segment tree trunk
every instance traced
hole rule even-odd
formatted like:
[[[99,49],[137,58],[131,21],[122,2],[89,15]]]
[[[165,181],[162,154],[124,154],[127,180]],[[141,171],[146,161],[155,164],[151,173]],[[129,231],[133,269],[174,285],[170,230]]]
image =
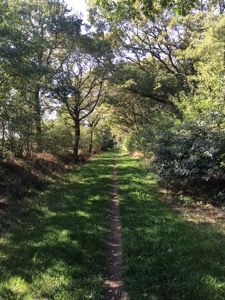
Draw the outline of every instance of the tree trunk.
[[[4,158],[5,146],[5,123],[6,122],[2,121],[2,139],[1,143],[2,141],[1,146],[1,151],[0,155],[2,159]]]
[[[75,159],[78,160],[78,154],[80,139],[80,123],[79,119],[75,119],[77,120],[74,120],[74,126],[75,124],[74,129],[75,127],[74,135],[75,133],[74,138],[74,145],[73,154]]]
[[[39,89],[37,86],[35,90],[35,96],[34,94],[35,100],[34,98],[35,104],[34,102],[36,115],[35,118],[36,135],[37,151],[37,152],[41,152],[43,151],[42,142],[42,128],[41,111],[41,106],[39,96]]]
[[[90,140],[89,149],[89,153],[92,154],[93,144],[93,131],[91,128],[90,135]]]

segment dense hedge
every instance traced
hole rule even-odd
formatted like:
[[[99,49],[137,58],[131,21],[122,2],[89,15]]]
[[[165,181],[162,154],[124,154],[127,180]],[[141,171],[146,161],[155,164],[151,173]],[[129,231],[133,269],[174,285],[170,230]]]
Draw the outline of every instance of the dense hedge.
[[[154,170],[169,184],[176,186],[182,185],[183,186],[190,187],[201,186],[203,190],[206,187],[211,187],[214,199],[225,200],[225,134],[224,129],[209,122],[187,122],[175,126],[159,134],[156,139],[156,142],[153,146],[155,157],[153,164]]]

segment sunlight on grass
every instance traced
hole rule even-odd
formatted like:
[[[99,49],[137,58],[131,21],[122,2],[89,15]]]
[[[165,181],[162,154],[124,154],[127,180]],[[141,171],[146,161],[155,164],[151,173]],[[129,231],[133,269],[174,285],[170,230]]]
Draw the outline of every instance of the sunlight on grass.
[[[106,271],[106,256],[107,252],[106,239],[108,232],[108,218],[109,203],[112,187],[112,175],[113,153],[109,152],[102,155],[62,176],[62,178],[52,183],[51,188],[32,199],[26,199],[20,203],[20,209],[16,210],[14,217],[16,222],[2,234],[0,242],[0,300],[21,299],[27,300],[46,299],[64,299],[68,300],[93,299],[100,300],[104,292],[104,282]]]
[[[29,289],[28,285],[25,281],[25,280],[17,276],[15,276],[8,281],[5,286],[5,289],[9,291],[13,294],[18,295],[18,298],[22,299],[22,297],[26,295],[26,294]]]
[[[111,196],[112,188],[113,153],[109,152],[102,155],[83,165],[78,167],[55,182],[48,191],[42,192],[37,197],[24,200],[14,214],[16,222],[2,233],[0,241],[0,300],[26,300],[47,299],[62,300],[103,299],[106,270],[106,257],[107,253],[106,238],[108,234],[108,224],[109,200]],[[149,173],[149,167],[137,158],[131,157],[125,154],[117,153],[117,164],[118,190],[120,202],[120,212],[122,227],[124,271],[125,289],[129,300],[181,300],[225,300],[225,238],[224,231],[216,224],[207,223],[207,220],[197,222],[164,205],[157,190],[157,175]]]
[[[52,267],[47,269],[46,271],[35,278],[33,284],[35,292],[36,291],[40,290],[42,295],[52,295],[52,296],[57,293],[56,292],[61,290],[62,288],[65,289],[65,287],[69,287],[71,283],[70,277],[68,276],[67,265],[63,265],[63,262],[59,267],[59,262],[57,262],[57,264]]]
[[[88,213],[84,211],[80,211],[80,210],[76,212],[77,215],[81,217],[88,218],[90,218],[91,215]]]
[[[223,232],[213,224],[197,224],[188,220],[178,212],[173,210],[165,205],[159,199],[159,194],[157,190],[157,178],[155,174],[149,173],[149,168],[137,159],[124,154],[118,154],[117,162],[118,184],[118,190],[120,202],[120,211],[122,227],[124,270],[125,289],[129,300],[143,299],[172,300],[208,300],[225,299],[225,237]]]

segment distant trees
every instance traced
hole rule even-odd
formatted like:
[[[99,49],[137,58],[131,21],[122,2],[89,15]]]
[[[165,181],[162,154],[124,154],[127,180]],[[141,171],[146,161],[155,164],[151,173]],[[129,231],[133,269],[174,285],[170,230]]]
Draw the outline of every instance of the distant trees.
[[[202,20],[202,28],[201,32],[194,32],[189,46],[183,54],[185,58],[193,61],[194,74],[188,76],[188,80],[192,85],[190,92],[181,94],[181,101],[178,105],[182,111],[184,117],[183,122],[175,122],[174,126],[168,131],[163,132],[157,141],[155,166],[161,176],[169,182],[178,184],[180,182],[189,188],[197,184],[210,193],[214,201],[225,201],[225,195],[224,185],[225,179],[225,153],[224,148],[225,144],[224,140],[225,124],[224,119],[225,115],[224,96],[225,72],[225,46],[224,42],[225,26],[225,19],[224,15],[207,12]]]
[[[216,197],[225,197],[225,190],[220,190],[225,178],[224,163],[225,165],[224,136],[225,124],[224,120],[225,110],[224,102],[225,98],[225,46],[224,42],[225,30],[224,1],[172,1],[121,1],[93,1],[98,4],[95,13],[97,18],[104,22],[106,31],[118,59],[113,74],[110,78],[107,100],[112,106],[113,114],[111,118],[126,135],[117,132],[120,139],[124,136],[123,141],[129,151],[139,150],[154,154],[155,159],[154,166],[160,176],[170,183],[177,183],[188,188],[195,183],[204,186],[210,186]],[[111,10],[113,17],[108,16]]]
[[[80,130],[81,122],[84,122],[87,117],[94,112],[102,97],[104,84],[107,76],[107,70],[106,65],[108,62],[109,57],[108,56],[110,48],[105,47],[104,43],[104,50],[101,43],[105,41],[98,41],[98,47],[102,50],[94,53],[92,48],[96,47],[96,41],[87,36],[82,36],[78,44],[74,45],[71,55],[63,64],[60,71],[55,78],[55,87],[53,90],[53,94],[63,105],[73,122],[74,126],[74,142],[73,153],[75,158],[77,158],[78,154],[80,138]]]
[[[102,89],[107,73],[107,63],[109,63],[109,46],[104,38],[95,33],[93,27],[90,32],[87,26],[84,34],[82,30],[82,20],[70,13],[63,1],[55,0],[40,1],[22,0],[13,1],[9,0],[0,4],[1,17],[0,62],[0,99],[1,103],[0,112],[1,154],[3,155],[8,151],[20,155],[34,151],[39,152],[46,149],[46,131],[44,127],[49,115],[53,117],[53,112],[63,106],[74,122],[74,156],[77,156],[80,136],[80,123],[83,119],[94,111],[102,95]]]
[[[225,10],[224,1],[141,1],[90,1],[90,23],[87,27],[77,16],[69,13],[65,3],[58,0],[37,1],[9,0],[0,2],[0,55],[0,150],[2,155],[10,151],[18,155],[28,152],[45,150],[62,153],[64,147],[72,149],[74,157],[78,159],[78,150],[84,146],[86,151],[93,152],[93,147],[103,149],[113,143],[112,135],[129,150],[138,150],[150,153],[154,152],[155,161],[154,165],[159,174],[169,182],[175,178],[190,184],[195,177],[195,182],[212,182],[214,178],[225,180],[224,168],[225,160],[223,136],[225,128],[224,118],[225,110],[224,104],[225,96],[224,84],[225,76]],[[107,113],[103,110],[107,106]]]
[[[27,1],[19,0],[17,1],[6,1],[2,17],[2,27],[1,52],[2,62],[0,66],[2,78],[1,91],[2,96],[1,100],[5,102],[3,117],[7,115],[6,119],[2,120],[4,124],[3,128],[5,135],[9,134],[15,140],[21,140],[31,141],[32,136],[32,146],[21,145],[24,150],[42,151],[42,121],[45,111],[49,104],[50,99],[47,99],[46,93],[51,85],[53,77],[67,56],[66,47],[70,38],[79,34],[80,28],[80,21],[76,18],[68,15],[68,11],[64,5],[59,1],[48,0],[44,2],[42,1]],[[10,113],[10,109],[14,112],[19,109],[22,110],[16,119],[17,126],[15,127],[15,120]],[[2,92],[7,89],[10,91],[7,94]],[[14,126],[16,130],[11,131],[12,125]],[[25,120],[22,119],[24,114]]]
[[[187,14],[197,1],[195,0],[180,1],[164,0],[147,0],[149,1],[141,0],[136,1],[132,0],[121,0],[117,1],[101,0],[95,0],[94,2],[107,11],[114,14],[118,18],[140,18],[141,15],[144,15],[148,17],[153,18],[158,14],[161,8],[173,9],[173,11],[179,14]],[[89,1],[92,3],[94,1]]]

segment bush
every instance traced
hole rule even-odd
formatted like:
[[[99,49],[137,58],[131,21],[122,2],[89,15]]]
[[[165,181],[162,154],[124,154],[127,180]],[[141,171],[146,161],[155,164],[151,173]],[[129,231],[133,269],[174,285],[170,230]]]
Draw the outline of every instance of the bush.
[[[186,122],[179,125],[176,125],[170,129],[158,135],[157,142],[154,148],[155,155],[155,159],[153,163],[153,167],[158,173],[160,177],[164,179],[169,183],[175,185],[185,184],[191,186],[198,184],[209,186],[222,186],[218,183],[225,181],[225,137],[224,130],[212,123],[204,121],[205,122]]]
[[[68,154],[69,152],[72,148],[74,141],[73,135],[72,126],[67,126],[63,123],[61,123],[57,120],[51,120],[53,121],[46,122],[44,129],[45,129],[42,136],[43,148],[44,151],[51,153],[55,155],[62,154]]]
[[[137,131],[132,131],[127,137],[125,141],[125,146],[128,151],[131,152],[139,151],[144,153],[149,151],[150,149],[150,145],[152,141],[154,138],[154,136],[152,128],[149,126],[143,126]]]

